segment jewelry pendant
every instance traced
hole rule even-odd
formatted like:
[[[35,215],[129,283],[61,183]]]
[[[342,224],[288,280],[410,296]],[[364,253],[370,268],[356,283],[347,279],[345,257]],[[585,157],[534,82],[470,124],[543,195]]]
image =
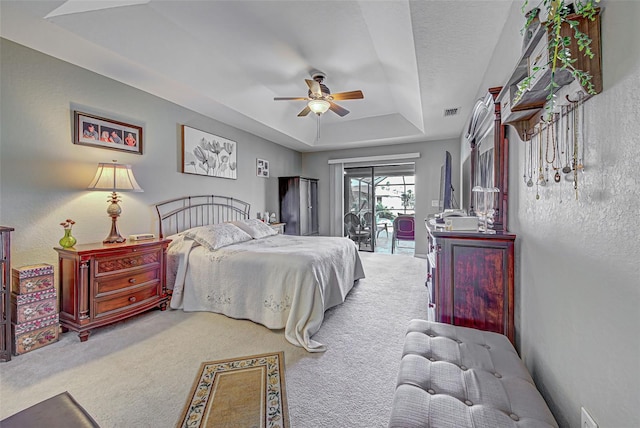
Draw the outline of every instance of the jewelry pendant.
[[[538,183],[539,185],[544,187],[546,185],[546,181],[543,174],[541,173],[540,172],[538,179]]]
[[[557,170],[554,176],[554,181],[557,183],[559,183],[561,179],[560,173]]]

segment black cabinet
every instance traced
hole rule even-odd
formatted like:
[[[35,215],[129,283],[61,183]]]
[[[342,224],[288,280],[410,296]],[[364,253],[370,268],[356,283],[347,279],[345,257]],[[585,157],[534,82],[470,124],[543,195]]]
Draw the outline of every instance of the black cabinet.
[[[7,227],[0,226],[0,302],[1,306],[0,329],[0,361],[5,362],[11,360],[11,309],[10,294],[11,284],[10,267],[11,263],[10,256],[10,234],[15,229]]]
[[[290,235],[318,235],[318,179],[295,176],[296,177],[279,177],[280,222],[286,223],[285,234]]]

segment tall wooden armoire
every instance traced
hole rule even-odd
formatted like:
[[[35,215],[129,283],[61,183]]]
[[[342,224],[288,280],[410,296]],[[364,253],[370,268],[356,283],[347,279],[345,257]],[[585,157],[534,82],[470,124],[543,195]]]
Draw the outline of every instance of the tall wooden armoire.
[[[291,177],[279,177],[280,221],[286,223],[285,230],[285,234],[290,235],[318,235],[318,179],[297,176]]]

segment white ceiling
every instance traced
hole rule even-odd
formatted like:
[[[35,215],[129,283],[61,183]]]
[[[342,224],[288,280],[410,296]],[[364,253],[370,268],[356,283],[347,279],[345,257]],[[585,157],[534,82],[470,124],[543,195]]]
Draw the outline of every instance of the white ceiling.
[[[285,146],[306,151],[459,138],[473,106],[490,59],[513,0],[333,1],[192,1],[142,0],[114,1],[84,0],[60,1],[0,1],[0,34],[8,39],[114,79]],[[330,111],[320,117],[320,136],[317,140],[317,116],[296,117],[305,105],[304,101],[273,101],[274,96],[305,97],[307,90],[305,81],[315,69],[327,74],[325,83],[333,93],[362,89],[365,99],[337,102],[351,112],[343,118]],[[444,117],[444,109],[459,108],[457,116]]]

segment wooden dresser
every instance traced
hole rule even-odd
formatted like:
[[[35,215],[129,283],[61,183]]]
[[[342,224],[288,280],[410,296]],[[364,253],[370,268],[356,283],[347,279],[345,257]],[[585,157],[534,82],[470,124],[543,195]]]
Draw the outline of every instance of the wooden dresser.
[[[166,250],[170,240],[152,240],[139,242],[127,242],[119,244],[104,244],[100,243],[79,245],[71,248],[55,248],[59,257],[59,282],[60,322],[64,332],[70,330],[78,332],[81,341],[86,341],[92,329],[123,320],[155,307],[165,310],[169,299],[165,282]]]
[[[514,344],[514,255],[516,235],[507,233],[493,234],[447,231],[442,230],[431,223],[426,222],[429,246],[427,284],[430,289],[431,305],[435,307],[435,321],[505,334]]]

